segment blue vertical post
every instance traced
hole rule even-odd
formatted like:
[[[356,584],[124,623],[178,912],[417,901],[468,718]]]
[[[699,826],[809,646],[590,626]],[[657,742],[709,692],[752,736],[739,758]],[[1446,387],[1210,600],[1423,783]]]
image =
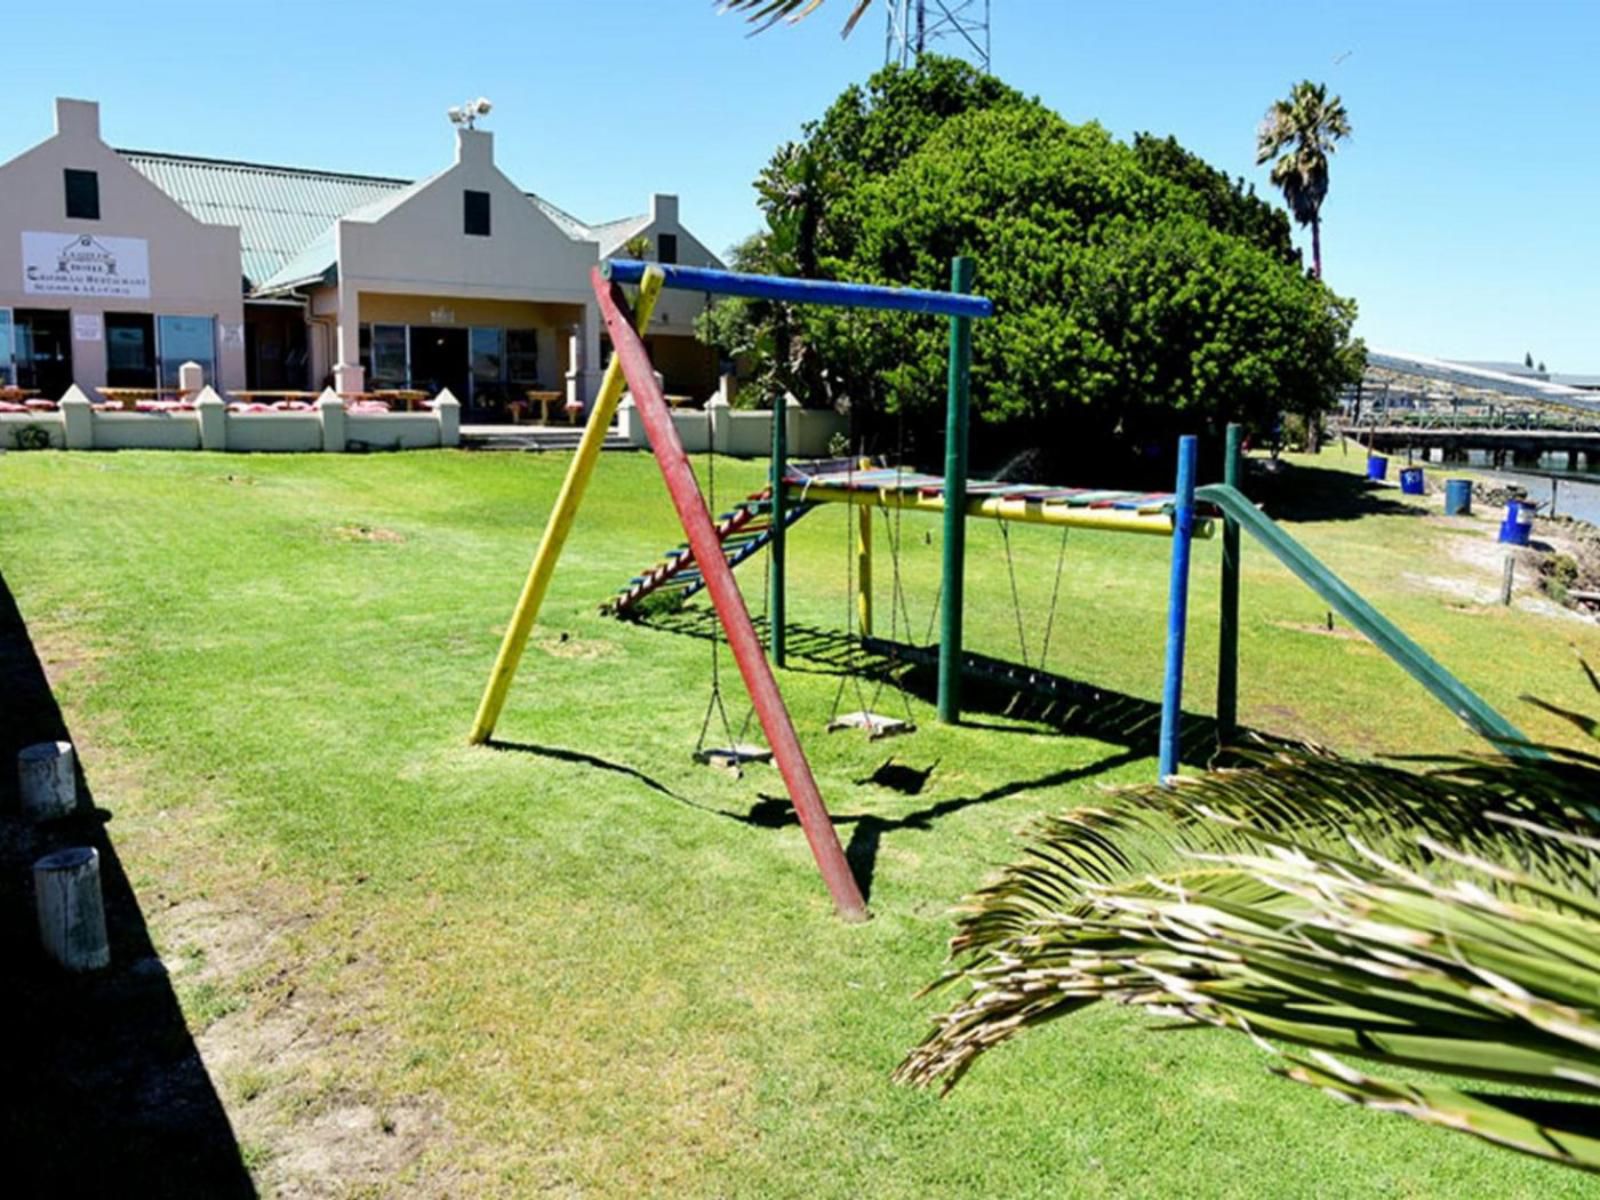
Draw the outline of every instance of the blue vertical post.
[[[971,317],[951,314],[949,337],[945,470],[943,482],[944,528],[942,583],[943,608],[938,666],[937,710],[940,723],[953,724],[960,722],[964,594],[965,532],[970,393],[971,343]],[[975,261],[960,255],[952,260],[951,293],[963,294],[971,291]]]
[[[1159,778],[1163,781],[1177,774],[1179,767],[1182,691],[1187,614],[1189,573],[1194,522],[1197,438],[1186,434],[1179,441],[1177,478],[1174,500],[1168,622],[1159,750]]]
[[[773,667],[784,668],[786,663],[785,555],[786,499],[784,493],[784,480],[787,462],[786,432],[787,422],[787,396],[780,393],[773,402],[770,474],[771,503],[770,516],[768,625],[769,653]]]

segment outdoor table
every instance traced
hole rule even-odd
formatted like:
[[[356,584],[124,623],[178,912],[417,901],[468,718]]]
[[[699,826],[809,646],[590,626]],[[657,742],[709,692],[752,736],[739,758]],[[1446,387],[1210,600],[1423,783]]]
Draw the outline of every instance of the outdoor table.
[[[529,389],[524,393],[528,402],[540,405],[540,425],[549,425],[549,409],[551,404],[564,398],[561,392]]]

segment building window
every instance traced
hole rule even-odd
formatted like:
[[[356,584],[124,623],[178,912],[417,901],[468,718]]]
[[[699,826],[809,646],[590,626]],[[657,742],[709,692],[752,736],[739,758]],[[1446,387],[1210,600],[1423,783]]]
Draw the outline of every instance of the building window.
[[[537,332],[532,329],[511,329],[506,331],[506,346],[507,378],[512,384],[525,389],[539,387]]]
[[[678,260],[677,238],[675,234],[662,233],[657,235],[657,259],[660,264],[676,264]]]
[[[403,388],[409,385],[409,366],[407,326],[376,324],[371,327],[370,357],[371,367],[368,382],[370,387]]]
[[[15,369],[14,365],[12,313],[10,309],[0,307],[0,386],[7,387],[15,385]]]
[[[104,317],[104,325],[107,383],[111,387],[152,389],[156,387],[156,348],[154,318],[149,314],[107,312]]]
[[[101,217],[97,173],[93,171],[70,169],[64,169],[66,216],[74,219],[97,220]]]
[[[202,366],[204,383],[212,384],[216,381],[215,362],[216,358],[214,320],[210,317],[178,316],[159,316],[157,320],[157,347],[159,367],[159,388],[176,389],[179,385],[179,368],[186,362],[194,362]]]
[[[497,328],[471,328],[469,336],[469,353],[473,403],[480,408],[505,399],[503,386],[505,360],[504,347],[504,330]]]
[[[467,190],[464,194],[464,233],[469,236],[491,237],[490,194],[486,192]]]

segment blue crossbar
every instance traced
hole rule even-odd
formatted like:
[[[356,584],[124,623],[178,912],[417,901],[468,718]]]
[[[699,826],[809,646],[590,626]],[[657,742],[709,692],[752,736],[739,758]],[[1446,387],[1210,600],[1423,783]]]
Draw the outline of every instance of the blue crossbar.
[[[987,298],[975,295],[834,281],[811,280],[742,273],[673,264],[656,264],[618,259],[601,264],[605,278],[624,284],[638,283],[648,266],[658,266],[664,276],[664,286],[670,289],[851,308],[866,308],[984,319],[993,315],[993,302]]]

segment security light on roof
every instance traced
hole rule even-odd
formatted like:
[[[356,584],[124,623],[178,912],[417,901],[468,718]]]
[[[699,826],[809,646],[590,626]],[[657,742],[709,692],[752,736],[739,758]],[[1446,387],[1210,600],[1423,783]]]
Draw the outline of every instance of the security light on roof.
[[[481,96],[460,106],[451,107],[447,111],[447,116],[453,124],[470,129],[474,128],[476,119],[489,113],[492,107],[491,100]]]

